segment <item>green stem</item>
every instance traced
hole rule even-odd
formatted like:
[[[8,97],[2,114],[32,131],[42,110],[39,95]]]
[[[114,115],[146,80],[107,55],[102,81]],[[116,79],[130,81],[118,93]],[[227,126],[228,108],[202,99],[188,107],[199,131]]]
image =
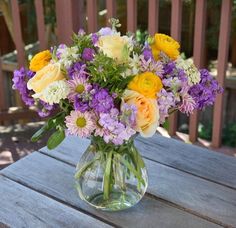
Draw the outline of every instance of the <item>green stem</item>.
[[[112,159],[113,152],[112,151],[108,153],[108,157],[107,158],[105,170],[104,175],[103,192],[103,194],[104,200],[108,200],[109,199],[110,191],[110,185],[111,175]]]
[[[97,157],[95,158],[89,162],[87,163],[83,166],[82,167],[80,170],[79,169],[77,173],[76,171],[75,178],[75,179],[79,179],[84,172],[96,161],[99,160],[99,157]]]

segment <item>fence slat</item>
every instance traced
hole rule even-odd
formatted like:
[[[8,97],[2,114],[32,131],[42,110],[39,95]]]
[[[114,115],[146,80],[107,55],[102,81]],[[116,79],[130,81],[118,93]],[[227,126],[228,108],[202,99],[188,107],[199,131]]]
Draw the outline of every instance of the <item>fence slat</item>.
[[[34,1],[36,13],[37,25],[38,36],[39,42],[40,50],[45,50],[47,48],[46,39],[46,31],[44,19],[44,15],[43,0],[36,0]]]
[[[87,8],[88,24],[88,33],[96,32],[98,27],[97,20],[98,11],[97,8],[97,0],[87,0]]]
[[[182,12],[182,0],[172,0],[171,13],[171,36],[176,40],[179,42],[181,41],[181,36]],[[169,118],[169,127],[168,131],[171,136],[175,135],[175,134],[177,130],[177,125],[178,113],[176,112],[174,113],[172,113]]]
[[[116,0],[106,0],[107,15],[106,18],[108,27],[110,25],[108,21],[109,21],[110,18],[115,18],[116,16]]]
[[[231,25],[232,5],[232,0],[224,0],[223,2],[222,0],[221,12],[220,31],[219,38],[218,51],[218,63],[217,68],[218,74],[217,79],[220,84],[220,85],[224,87],[225,83],[225,78],[228,62],[229,47],[230,29]],[[223,114],[223,94],[217,96],[216,101],[214,106],[213,123],[212,145],[214,148],[220,147],[221,143],[222,130]]]
[[[5,95],[5,84],[2,68],[2,63],[1,54],[0,56],[0,111],[6,108],[5,104],[6,100]]]
[[[195,19],[194,36],[194,43],[193,56],[195,65],[199,68],[202,68],[204,65],[204,61],[205,41],[206,19],[206,11],[207,1],[203,0],[200,0],[196,1]],[[197,140],[198,132],[197,134],[198,128],[198,118],[199,114],[197,111],[193,111],[195,112],[191,116],[190,114],[189,127],[189,138],[191,142],[195,142]]]
[[[159,17],[159,0],[149,0],[148,3],[148,30],[150,35],[154,35],[157,31],[158,33]]]
[[[135,32],[137,28],[137,0],[127,0],[127,30],[131,32]]]
[[[71,36],[73,32],[72,7],[72,0],[58,0],[54,2],[56,3],[56,10],[57,28],[58,42],[61,43],[70,44],[71,42]]]
[[[17,52],[17,56],[18,66],[24,66],[25,64],[25,57],[24,44],[22,36],[21,24],[19,7],[18,2],[17,0],[11,0],[11,9],[13,21],[14,40],[14,41],[16,48]]]
[[[86,12],[84,10],[84,0],[72,0],[72,16],[73,30],[76,34],[78,32],[80,28],[84,28],[84,24],[86,16]]]

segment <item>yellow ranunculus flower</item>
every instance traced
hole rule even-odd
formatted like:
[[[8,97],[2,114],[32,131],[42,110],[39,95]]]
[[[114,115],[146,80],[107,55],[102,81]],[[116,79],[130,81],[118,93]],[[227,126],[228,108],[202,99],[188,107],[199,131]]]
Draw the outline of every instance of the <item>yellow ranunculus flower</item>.
[[[65,79],[65,75],[61,72],[60,65],[59,63],[55,63],[53,64],[49,64],[37,72],[34,76],[34,77],[29,80],[27,84],[28,89],[30,89],[34,91],[36,93],[34,97],[40,97],[36,95],[38,95],[49,85],[54,82],[57,81]]]
[[[133,79],[128,85],[128,88],[132,90],[136,91],[145,96],[149,98],[155,98],[158,96],[156,95],[163,87],[161,79],[158,76],[151,72],[146,72],[139,75],[136,75]]]
[[[140,132],[141,136],[146,137],[150,137],[154,135],[159,124],[159,111],[157,103],[157,100],[155,99],[148,98],[139,93],[135,91],[129,90],[125,90],[125,91],[122,98],[123,98],[123,103],[126,103],[131,105],[135,105],[137,109],[136,120],[136,126],[135,130],[139,132]]]
[[[114,35],[109,35],[101,36],[98,41],[98,46],[102,52],[108,56],[109,57],[117,60],[118,63],[123,63],[128,61],[129,53],[129,38],[126,36],[121,36],[118,34],[112,34]]]
[[[30,64],[29,69],[34,72],[36,72],[40,70],[47,65],[48,65],[51,59],[51,54],[49,50],[45,50],[45,51],[40,52],[34,56],[30,62]]]
[[[164,34],[156,33],[154,37],[154,41],[151,45],[152,53],[156,61],[157,59],[158,61],[159,57],[160,51],[164,52],[170,59],[175,60],[176,60],[180,53],[179,54],[179,50],[180,46],[179,43],[169,36]]]

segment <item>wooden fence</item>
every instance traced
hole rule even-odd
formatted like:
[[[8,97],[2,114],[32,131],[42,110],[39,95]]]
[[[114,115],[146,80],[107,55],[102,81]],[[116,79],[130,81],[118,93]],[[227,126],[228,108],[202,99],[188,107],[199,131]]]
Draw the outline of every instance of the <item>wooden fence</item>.
[[[98,14],[97,0],[86,0],[86,9],[84,9],[83,0],[55,0],[56,6],[57,33],[59,43],[70,43],[70,37],[73,31],[77,31],[86,22],[88,32],[95,32],[98,28],[98,24],[97,20]],[[218,74],[217,78],[220,84],[224,87],[229,48],[229,38],[231,23],[232,0],[222,0],[218,53],[218,67],[217,65]],[[206,0],[197,0],[195,10],[194,45],[193,55],[194,61],[197,67],[203,67],[205,41],[206,19]],[[17,50],[17,61],[19,66],[25,65],[25,54],[20,23],[19,8],[18,0],[11,0],[11,8],[13,19],[14,42]],[[212,146],[217,148],[221,146],[221,139],[223,115],[223,95],[218,95],[214,108],[213,125]],[[172,0],[171,19],[171,36],[179,41],[181,40],[182,0]],[[38,37],[41,51],[47,47],[45,33],[44,15],[43,0],[34,0],[37,18],[37,23]],[[148,30],[151,35],[158,31],[159,0],[148,0]],[[137,0],[127,0],[127,30],[134,32],[137,27]],[[199,113],[195,112],[189,119],[189,138],[193,143],[197,140],[198,119]],[[107,16],[107,20],[112,17],[116,16],[116,0],[106,0]],[[175,135],[177,128],[177,112],[169,118],[170,125],[169,130],[170,135]],[[0,110],[6,108],[4,93],[4,89],[0,87]],[[3,77],[1,71],[1,63],[0,65],[0,86],[4,86]],[[8,116],[2,112],[0,115],[0,120]],[[86,12],[87,16],[86,21],[80,12]]]

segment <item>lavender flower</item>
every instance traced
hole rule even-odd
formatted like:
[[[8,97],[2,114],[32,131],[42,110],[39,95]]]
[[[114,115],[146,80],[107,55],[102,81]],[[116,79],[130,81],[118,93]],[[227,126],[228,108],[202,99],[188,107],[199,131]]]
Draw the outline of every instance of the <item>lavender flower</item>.
[[[68,74],[71,79],[75,78],[76,77],[85,77],[87,74],[86,70],[85,72],[86,66],[86,65],[80,62],[78,62],[74,64],[68,69]]]
[[[50,105],[47,103],[41,100],[37,100],[39,101],[36,101],[36,104],[38,115],[43,118],[50,116],[53,110],[54,111],[56,109],[57,105]]]
[[[145,47],[142,54],[143,55],[145,60],[148,61],[149,59],[153,59],[153,57],[151,49],[149,47]]]
[[[85,29],[80,28],[78,32],[78,36],[84,36],[86,34],[84,30]]]
[[[93,33],[91,37],[93,45],[96,46],[97,43],[99,39],[98,35],[95,33]]]
[[[141,55],[140,57],[140,61],[141,63],[140,68],[142,72],[148,72],[146,71],[152,72],[157,75],[161,77],[162,77],[162,76],[164,72],[162,63],[160,61],[156,61],[152,58],[149,58],[147,61],[144,56],[145,55]]]
[[[110,27],[103,27],[105,28],[101,28],[98,33],[99,33],[99,35],[103,36],[107,35],[111,35],[115,33],[114,32]]]
[[[77,96],[75,99],[74,104],[74,109],[79,111],[83,113],[86,111],[88,111],[90,107],[89,106],[89,102],[82,99]]]
[[[175,107],[176,105],[176,100],[174,95],[173,92],[168,92],[164,89],[163,89],[159,92],[158,96],[158,100],[159,114],[160,116],[159,120],[160,124],[164,123],[167,116],[168,117],[169,115],[169,109]]]
[[[83,50],[82,57],[85,61],[89,61],[93,60],[95,53],[94,49],[90,48],[86,48]]]
[[[212,105],[213,105],[214,102],[216,98],[216,95],[221,93],[223,92],[223,88],[219,85],[217,81],[213,79],[212,75],[210,75],[209,71],[205,69],[202,69],[201,71],[200,69],[201,79],[200,83],[195,85],[191,87],[189,93],[193,98],[196,103],[196,108],[201,110],[207,106]]]
[[[27,84],[28,80],[34,76],[34,73],[31,71],[27,71],[23,66],[20,70],[16,70],[14,71],[13,80],[13,89],[14,89],[18,90],[20,94],[22,99],[26,105],[30,106],[34,105],[34,100],[31,96],[33,92],[27,88]]]
[[[97,90],[92,99],[91,103],[91,107],[98,113],[106,113],[110,111],[114,106],[114,101],[113,97],[109,94],[107,90],[102,88],[102,89]]]
[[[126,124],[126,125],[131,127],[134,128],[136,124],[136,120],[137,108],[135,105],[130,105],[126,103],[123,103],[121,107],[121,116],[120,118],[122,123]]]
[[[110,113],[100,113],[99,125],[103,128],[103,138],[105,142],[110,143],[110,142],[116,144],[114,145],[119,145],[123,144],[125,140],[129,140],[131,136],[135,134],[136,132],[135,130],[119,121],[119,113],[118,109],[114,108],[110,110]]]
[[[192,97],[186,92],[182,97],[182,102],[179,106],[178,108],[180,112],[185,113],[188,115],[193,113],[193,112],[196,107],[196,103],[193,98],[194,97]]]
[[[67,47],[65,44],[60,44],[57,49],[56,52],[56,56],[59,60],[61,57],[61,56]]]

